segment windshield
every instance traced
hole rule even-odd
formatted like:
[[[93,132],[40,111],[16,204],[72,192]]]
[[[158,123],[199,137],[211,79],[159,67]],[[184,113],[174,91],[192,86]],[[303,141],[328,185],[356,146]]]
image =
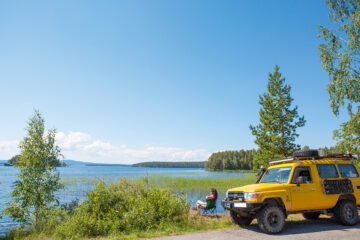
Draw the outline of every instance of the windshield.
[[[289,179],[290,174],[292,169],[292,167],[282,167],[278,168],[268,169],[265,173],[260,183],[287,183]]]

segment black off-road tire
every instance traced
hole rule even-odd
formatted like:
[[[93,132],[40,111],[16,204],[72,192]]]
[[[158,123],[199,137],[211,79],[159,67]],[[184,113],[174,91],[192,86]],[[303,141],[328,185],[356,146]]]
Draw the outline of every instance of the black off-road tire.
[[[343,225],[347,225],[349,226],[354,225],[358,223],[358,212],[357,207],[354,201],[348,200],[342,200],[337,203],[337,204],[334,209],[334,216],[337,222]]]
[[[320,214],[319,212],[307,212],[302,214],[304,218],[308,219],[309,220],[317,220],[319,218]]]
[[[279,233],[280,232],[284,229],[285,223],[285,216],[284,211],[280,206],[270,205],[266,205],[266,206],[262,208],[258,214],[257,218],[258,224],[261,230],[266,233],[271,234]]]
[[[232,211],[230,211],[230,217],[233,223],[238,225],[241,226],[246,226],[250,225],[253,219],[254,218],[249,217],[245,217],[239,216],[236,212]]]
[[[302,151],[298,151],[294,152],[293,156],[296,157],[318,157],[319,155],[319,154],[318,150],[300,150]]]

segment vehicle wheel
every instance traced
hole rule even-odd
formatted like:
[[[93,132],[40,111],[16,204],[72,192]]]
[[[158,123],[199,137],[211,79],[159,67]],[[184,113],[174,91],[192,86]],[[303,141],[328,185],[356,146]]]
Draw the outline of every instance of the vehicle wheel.
[[[304,218],[308,219],[309,220],[317,220],[319,218],[320,214],[319,212],[307,212],[302,214]]]
[[[246,226],[250,225],[251,221],[252,223],[253,218],[249,217],[245,217],[239,216],[240,215],[233,211],[230,211],[230,217],[233,223],[238,225],[241,226]]]
[[[281,207],[273,205],[267,205],[263,208],[262,208],[257,217],[259,228],[264,232],[270,234],[278,233],[282,231],[285,225],[285,217],[283,209]]]
[[[348,200],[342,200],[338,202],[334,209],[334,214],[336,221],[343,225],[353,225],[357,224],[358,220],[358,213],[356,204],[352,201]]]
[[[294,152],[293,156],[296,157],[318,157],[319,155],[318,150],[300,150],[302,151],[298,151]]]

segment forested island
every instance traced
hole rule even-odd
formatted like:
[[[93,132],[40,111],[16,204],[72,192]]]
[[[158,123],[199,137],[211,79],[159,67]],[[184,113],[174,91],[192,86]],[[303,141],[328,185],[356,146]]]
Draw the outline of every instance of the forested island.
[[[144,162],[131,165],[134,167],[145,167],[164,168],[205,168],[205,165],[206,161],[203,161],[199,162]]]
[[[5,163],[3,164],[6,166],[13,166],[19,161],[20,157],[20,155],[16,155],[14,156]],[[55,164],[57,168],[58,167],[64,167],[68,165],[64,162],[59,160],[57,160]]]
[[[251,150],[227,151],[218,152],[214,153],[209,157],[208,161],[192,162],[144,162],[131,165],[134,167],[143,167],[166,168],[205,168],[209,170],[251,170],[253,167],[253,156],[256,151],[255,148]]]

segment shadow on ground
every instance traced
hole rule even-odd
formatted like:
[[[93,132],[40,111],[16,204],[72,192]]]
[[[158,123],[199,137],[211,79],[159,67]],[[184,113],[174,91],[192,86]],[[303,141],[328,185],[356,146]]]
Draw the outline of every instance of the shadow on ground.
[[[284,235],[284,236],[289,235],[300,234],[332,231],[336,230],[341,231],[347,231],[351,229],[360,229],[360,222],[353,226],[346,226],[338,224],[333,218],[324,217],[320,217],[319,219],[314,221],[312,220],[293,220],[287,221],[283,232],[275,235],[279,236]],[[262,233],[258,225],[253,223],[249,226],[244,228],[252,231]],[[359,238],[360,240],[360,235]]]

